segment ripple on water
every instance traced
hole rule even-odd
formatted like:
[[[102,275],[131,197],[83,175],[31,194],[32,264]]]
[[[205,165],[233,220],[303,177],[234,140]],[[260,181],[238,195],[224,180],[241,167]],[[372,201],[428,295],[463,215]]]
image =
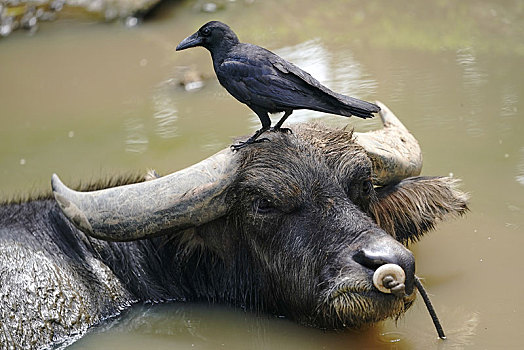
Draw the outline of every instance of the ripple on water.
[[[176,125],[178,117],[178,109],[176,105],[175,96],[172,91],[174,83],[173,79],[169,79],[158,85],[152,98],[153,102],[154,118],[156,124],[155,133],[162,138],[166,139],[170,138],[174,138],[178,136],[177,127]]]
[[[398,344],[402,342],[402,340],[405,336],[406,335],[402,332],[392,331],[388,332],[384,332],[378,335],[378,339],[381,343],[390,344]]]
[[[145,131],[144,124],[141,119],[135,118],[130,118],[125,123],[126,136],[125,145],[125,151],[135,153],[143,153],[147,150],[149,142]]]
[[[520,152],[520,157],[519,162],[517,165],[517,173],[516,180],[519,184],[524,185],[524,147],[521,147]]]

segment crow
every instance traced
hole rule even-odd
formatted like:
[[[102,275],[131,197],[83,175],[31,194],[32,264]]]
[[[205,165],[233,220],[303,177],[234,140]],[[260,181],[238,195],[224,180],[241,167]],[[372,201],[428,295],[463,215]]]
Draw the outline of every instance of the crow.
[[[307,109],[349,117],[353,115],[363,118],[371,118],[372,114],[381,111],[377,105],[334,92],[324,86],[309,74],[298,67],[266,49],[252,44],[242,43],[228,25],[218,21],[212,21],[205,24],[195,33],[180,42],[175,51],[200,46],[207,48],[211,54],[214,70],[221,85],[234,97],[239,101],[245,104],[256,113],[262,124],[262,128],[247,140],[231,147],[235,150],[266,139],[256,139],[263,133],[268,130],[291,132],[290,129],[281,127],[285,120],[297,109]],[[283,116],[271,129],[271,121],[268,114],[284,112]]]

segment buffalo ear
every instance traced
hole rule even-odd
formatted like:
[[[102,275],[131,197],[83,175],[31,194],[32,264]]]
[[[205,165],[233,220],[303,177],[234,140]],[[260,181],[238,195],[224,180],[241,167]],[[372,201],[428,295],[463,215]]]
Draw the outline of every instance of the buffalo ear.
[[[376,189],[376,199],[370,204],[370,213],[380,227],[404,244],[416,241],[421,238],[424,233],[434,228],[437,222],[451,216],[461,216],[468,210],[467,204],[469,196],[457,188],[458,180],[448,177],[412,177],[403,180],[398,183],[381,187]]]

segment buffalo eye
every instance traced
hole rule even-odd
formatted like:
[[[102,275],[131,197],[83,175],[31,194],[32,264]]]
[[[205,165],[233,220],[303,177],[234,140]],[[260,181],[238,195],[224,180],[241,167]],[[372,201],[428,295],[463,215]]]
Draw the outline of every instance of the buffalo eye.
[[[253,208],[256,214],[267,214],[275,211],[276,209],[274,205],[270,200],[263,198],[256,198],[253,202]]]
[[[200,31],[203,36],[209,36],[211,33],[211,29],[209,28],[204,28]]]
[[[369,180],[367,180],[363,182],[363,194],[367,196],[371,195],[371,194],[373,190],[373,185],[371,181]]]

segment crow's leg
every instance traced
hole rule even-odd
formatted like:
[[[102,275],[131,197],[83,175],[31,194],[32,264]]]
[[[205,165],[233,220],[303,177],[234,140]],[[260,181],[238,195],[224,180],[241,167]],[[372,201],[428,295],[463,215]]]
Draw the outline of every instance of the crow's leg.
[[[269,117],[267,112],[260,110],[252,108],[259,118],[262,124],[262,128],[256,131],[255,134],[245,141],[239,141],[239,143],[230,146],[233,151],[237,150],[245,147],[251,144],[260,142],[269,141],[269,139],[265,138],[257,139],[261,134],[270,129],[271,121]]]
[[[270,129],[273,131],[279,131],[287,133],[292,133],[291,129],[287,128],[283,128],[281,127],[282,125],[288,117],[292,114],[293,110],[286,110],[282,118],[277,122],[273,128]]]

